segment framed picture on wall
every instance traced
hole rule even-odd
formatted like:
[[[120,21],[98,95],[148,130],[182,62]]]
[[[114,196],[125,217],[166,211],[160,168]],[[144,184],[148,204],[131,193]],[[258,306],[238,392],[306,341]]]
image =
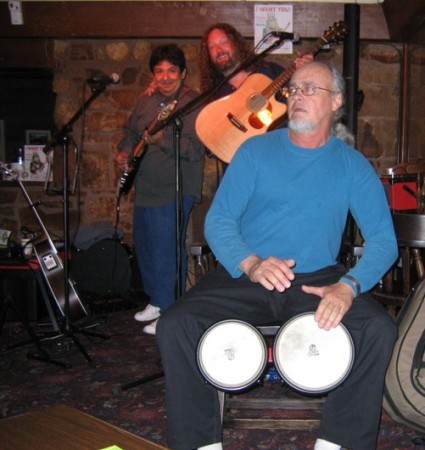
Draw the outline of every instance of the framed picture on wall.
[[[0,120],[0,161],[5,161],[5,125],[4,120]]]
[[[44,145],[48,143],[49,142],[51,138],[51,134],[49,130],[26,130],[26,144],[29,145]]]
[[[41,182],[52,181],[52,174],[51,170],[52,158],[53,155],[48,156],[43,152],[44,145],[24,145],[24,169],[22,173],[22,181],[34,181]]]

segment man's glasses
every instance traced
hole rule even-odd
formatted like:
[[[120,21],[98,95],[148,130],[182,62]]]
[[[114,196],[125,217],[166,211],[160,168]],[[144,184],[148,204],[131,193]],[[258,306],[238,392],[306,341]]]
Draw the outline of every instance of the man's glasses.
[[[299,89],[303,95],[306,96],[311,96],[315,94],[318,89],[333,93],[335,95],[336,91],[331,90],[317,86],[314,84],[308,83],[304,83],[299,86],[294,85],[290,85],[286,87],[282,90],[283,95],[288,98],[294,96],[297,92]]]

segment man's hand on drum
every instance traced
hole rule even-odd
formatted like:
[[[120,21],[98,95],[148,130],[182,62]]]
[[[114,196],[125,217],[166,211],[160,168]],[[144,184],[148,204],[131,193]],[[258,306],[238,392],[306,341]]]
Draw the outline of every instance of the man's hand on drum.
[[[255,255],[252,255],[241,262],[240,266],[241,270],[249,277],[252,282],[259,283],[271,292],[274,289],[282,292],[289,288],[295,276],[291,268],[295,266],[295,261],[291,259],[287,260],[283,260],[275,257],[268,257],[263,259]]]
[[[320,328],[327,330],[334,328],[338,325],[353,303],[354,293],[351,287],[345,283],[340,281],[332,285],[320,287],[302,285],[302,290],[307,293],[319,296],[321,300],[315,314],[315,319]]]

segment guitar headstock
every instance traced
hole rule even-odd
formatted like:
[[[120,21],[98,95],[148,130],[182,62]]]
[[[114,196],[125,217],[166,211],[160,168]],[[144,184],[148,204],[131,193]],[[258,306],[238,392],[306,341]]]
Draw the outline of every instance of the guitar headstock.
[[[10,167],[10,164],[5,164],[4,162],[0,161],[0,172],[1,172],[8,177],[13,180],[17,180],[19,176],[19,174],[14,170]]]
[[[166,119],[171,113],[174,110],[177,103],[177,100],[174,100],[168,104],[161,106],[159,111],[158,118],[157,120],[160,121]]]
[[[348,25],[344,22],[342,21],[338,21],[340,22],[337,22],[327,30],[324,33],[322,37],[326,42],[328,44],[335,43],[339,43],[343,41],[349,30],[349,29]]]

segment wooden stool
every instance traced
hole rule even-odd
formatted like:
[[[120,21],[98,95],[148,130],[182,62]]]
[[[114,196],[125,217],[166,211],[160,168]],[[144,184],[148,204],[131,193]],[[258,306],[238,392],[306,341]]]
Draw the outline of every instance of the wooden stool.
[[[195,283],[199,281],[205,273],[215,268],[215,262],[210,248],[206,242],[200,242],[191,244],[189,248],[189,253],[194,259]]]

